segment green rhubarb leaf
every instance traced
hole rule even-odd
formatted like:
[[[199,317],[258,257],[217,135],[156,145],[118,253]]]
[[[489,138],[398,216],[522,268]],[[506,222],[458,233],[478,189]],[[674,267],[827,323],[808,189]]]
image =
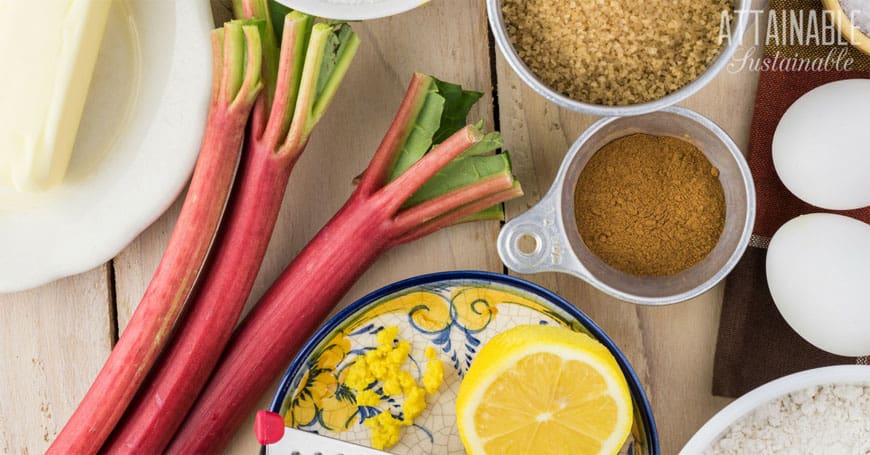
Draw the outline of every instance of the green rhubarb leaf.
[[[503,139],[499,132],[491,132],[485,134],[482,140],[474,145],[463,153],[462,157],[491,154],[493,152],[499,149],[503,146]]]
[[[334,25],[334,31],[328,38],[324,53],[324,57],[321,66],[316,88],[316,97],[319,99],[324,95],[330,80],[338,67],[341,59],[351,45],[355,37],[355,34],[349,25],[341,23]]]
[[[330,27],[331,31],[327,37],[324,45],[321,49],[324,54],[320,62],[320,66],[315,86],[314,99],[310,112],[309,119],[306,123],[306,136],[322,118],[334,98],[340,85],[347,73],[360,44],[360,39],[347,23],[330,23],[317,24]]]
[[[461,86],[431,78],[431,85],[425,95],[422,107],[409,126],[410,132],[401,147],[391,173],[390,181],[403,173],[434,147],[467,125],[468,112],[481,97],[483,93],[464,90]],[[513,179],[509,153],[493,154],[503,146],[502,136],[496,131],[484,135],[482,139],[444,167],[424,184],[403,206],[407,208],[476,184],[483,180],[501,175]],[[503,207],[499,204],[467,217],[461,221],[504,219]],[[483,121],[473,126],[482,131]]]
[[[395,162],[390,178],[392,180],[399,176],[419,160],[436,145],[441,143],[466,125],[469,112],[483,93],[465,90],[459,85],[431,78],[432,84],[424,105],[417,116],[412,127],[412,132],[404,142]],[[490,134],[463,155],[468,156],[488,153],[501,147],[501,138],[498,133]]]
[[[481,180],[501,174],[511,175],[511,163],[507,152],[494,155],[481,155],[462,157],[456,159],[448,164],[429,180],[406,202],[405,207],[412,206],[473,184]]]
[[[505,218],[505,214],[503,204],[498,204],[462,219],[459,223],[489,220],[494,220],[503,221]]]
[[[432,148],[434,136],[440,127],[445,106],[445,98],[438,93],[437,86],[433,83],[428,90],[422,107],[414,120],[410,133],[402,145],[389,180],[391,181],[400,175],[418,161]]]
[[[328,35],[324,49],[324,55],[322,60],[315,91],[315,96],[319,97],[337,62],[337,52],[341,42],[335,32]]]
[[[467,124],[467,118],[471,109],[483,95],[481,92],[463,90],[460,85],[434,79],[439,93],[445,98],[445,106],[440,127],[434,136],[432,142],[438,145]]]

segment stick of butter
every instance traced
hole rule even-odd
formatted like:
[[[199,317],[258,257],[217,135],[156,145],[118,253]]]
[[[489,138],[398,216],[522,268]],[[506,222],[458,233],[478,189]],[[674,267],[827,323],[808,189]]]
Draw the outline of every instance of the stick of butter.
[[[67,169],[105,28],[111,0],[0,0],[0,60],[4,67],[0,75],[0,187],[9,186],[21,191],[35,191],[44,190],[60,183]]]

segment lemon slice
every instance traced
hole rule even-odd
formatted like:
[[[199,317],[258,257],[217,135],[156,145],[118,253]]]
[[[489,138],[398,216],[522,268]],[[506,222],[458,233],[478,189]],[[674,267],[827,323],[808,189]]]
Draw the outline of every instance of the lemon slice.
[[[461,383],[456,404],[459,431],[467,452],[472,455],[497,454],[615,454],[622,447],[630,431],[632,423],[632,404],[627,383],[616,361],[605,346],[587,335],[559,327],[535,325],[526,325],[513,328],[494,337],[481,349]]]

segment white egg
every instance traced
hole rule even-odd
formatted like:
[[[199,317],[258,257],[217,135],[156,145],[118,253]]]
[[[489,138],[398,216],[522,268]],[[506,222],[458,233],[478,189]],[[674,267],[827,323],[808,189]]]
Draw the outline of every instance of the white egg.
[[[773,139],[772,150],[773,161],[778,175],[787,188],[799,198],[815,206],[835,210],[855,209],[870,205],[870,79],[853,79],[829,83],[807,93],[790,106],[779,122]]]
[[[870,225],[855,219],[839,215],[818,213],[797,217],[783,225],[772,238],[767,252],[766,269],[769,288],[777,307],[790,326],[806,340],[820,349],[843,356],[860,356],[870,354]]]

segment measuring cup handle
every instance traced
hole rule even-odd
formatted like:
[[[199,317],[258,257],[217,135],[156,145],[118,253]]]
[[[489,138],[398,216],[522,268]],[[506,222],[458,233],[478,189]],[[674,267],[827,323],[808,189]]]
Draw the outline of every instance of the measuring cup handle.
[[[508,268],[518,273],[530,274],[548,271],[560,271],[583,277],[587,275],[584,267],[580,264],[570,246],[561,220],[552,197],[546,197],[530,210],[505,224],[499,234],[497,247],[501,259]],[[527,251],[520,247],[525,238],[533,248]]]

